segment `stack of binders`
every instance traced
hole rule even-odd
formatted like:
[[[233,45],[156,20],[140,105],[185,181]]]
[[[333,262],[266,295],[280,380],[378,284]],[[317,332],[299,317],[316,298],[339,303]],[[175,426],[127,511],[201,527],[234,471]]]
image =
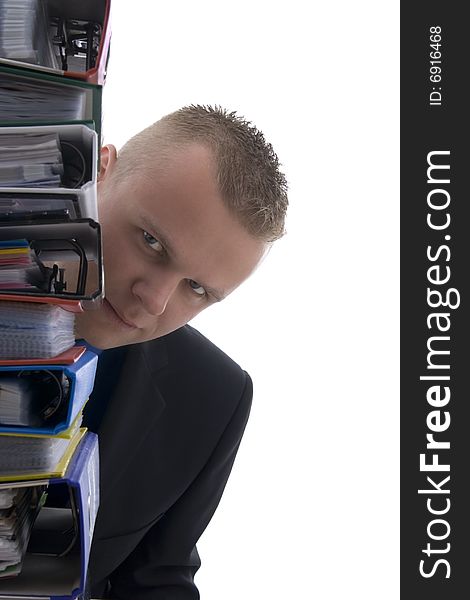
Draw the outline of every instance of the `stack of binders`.
[[[99,500],[98,444],[96,435],[81,427],[82,410],[93,388],[98,356],[75,342],[74,325],[75,313],[96,308],[103,299],[104,289],[100,226],[97,211],[97,176],[101,138],[101,99],[110,45],[110,0],[0,0],[0,599],[85,598],[89,552]]]

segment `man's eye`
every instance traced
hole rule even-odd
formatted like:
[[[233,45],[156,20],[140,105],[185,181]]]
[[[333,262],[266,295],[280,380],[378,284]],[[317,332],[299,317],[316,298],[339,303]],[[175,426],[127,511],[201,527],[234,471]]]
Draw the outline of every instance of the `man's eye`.
[[[147,245],[158,253],[162,254],[164,251],[164,249],[160,241],[155,238],[150,234],[144,230],[143,231],[143,235],[145,242]]]
[[[197,295],[201,295],[202,296],[206,294],[206,290],[199,284],[195,281],[190,279],[189,281],[188,279],[188,283],[191,288]]]

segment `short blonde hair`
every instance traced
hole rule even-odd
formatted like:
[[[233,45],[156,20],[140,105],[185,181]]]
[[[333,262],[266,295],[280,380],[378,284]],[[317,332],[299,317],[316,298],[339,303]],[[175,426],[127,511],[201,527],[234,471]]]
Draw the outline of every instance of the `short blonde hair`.
[[[284,235],[285,217],[288,203],[286,178],[280,170],[279,160],[270,143],[266,142],[263,133],[242,117],[217,106],[189,105],[165,116],[133,137],[121,148],[116,166],[116,177],[127,177],[148,165],[146,157],[154,158],[171,156],[171,149],[193,143],[200,143],[212,151],[215,161],[219,191],[227,206],[249,233],[266,242],[272,242]]]

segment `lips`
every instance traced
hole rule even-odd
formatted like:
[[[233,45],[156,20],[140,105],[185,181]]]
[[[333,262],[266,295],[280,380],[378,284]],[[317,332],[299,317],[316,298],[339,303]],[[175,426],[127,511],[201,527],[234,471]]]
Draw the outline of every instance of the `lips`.
[[[105,299],[104,302],[106,306],[109,310],[109,312],[114,318],[119,320],[122,324],[129,328],[136,329],[137,329],[137,326],[133,323],[127,320],[123,317],[121,315],[107,299]]]

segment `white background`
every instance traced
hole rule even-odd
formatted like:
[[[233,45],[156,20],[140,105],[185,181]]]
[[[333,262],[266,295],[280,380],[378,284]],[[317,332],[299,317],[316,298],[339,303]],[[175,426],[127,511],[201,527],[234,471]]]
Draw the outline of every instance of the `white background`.
[[[203,565],[196,578],[203,600],[367,599],[398,599],[398,255],[398,104],[398,2],[239,1],[113,1],[111,56],[104,100],[104,141],[120,146],[133,134],[169,112],[189,103],[220,104],[256,123],[276,149],[291,186],[287,236],[278,242],[256,274],[227,300],[192,322],[250,373],[256,385],[252,415],[221,505],[199,544]]]

